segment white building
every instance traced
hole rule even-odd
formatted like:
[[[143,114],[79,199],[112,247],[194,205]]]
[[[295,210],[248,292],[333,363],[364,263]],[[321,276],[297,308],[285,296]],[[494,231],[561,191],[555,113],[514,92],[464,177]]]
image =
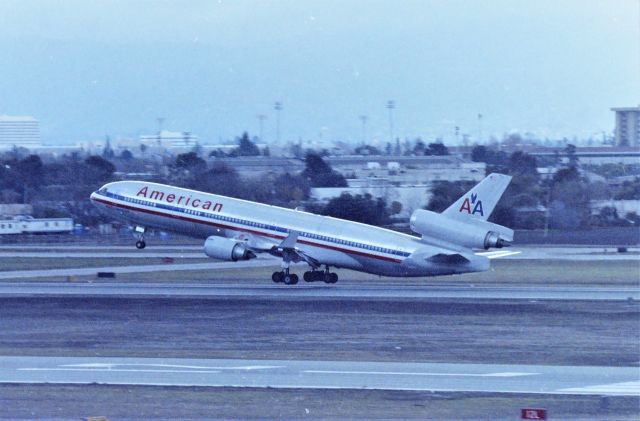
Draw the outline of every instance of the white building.
[[[615,112],[615,144],[618,146],[629,146],[636,147],[640,146],[640,105],[636,107],[611,108],[611,110]]]
[[[0,115],[0,149],[11,149],[14,147],[22,147],[30,149],[40,147],[41,141],[39,123],[33,116],[14,116]]]
[[[150,147],[156,146],[168,149],[185,148],[192,148],[198,144],[198,137],[188,132],[174,132],[166,130],[163,130],[154,135],[144,135],[140,136],[141,143]]]

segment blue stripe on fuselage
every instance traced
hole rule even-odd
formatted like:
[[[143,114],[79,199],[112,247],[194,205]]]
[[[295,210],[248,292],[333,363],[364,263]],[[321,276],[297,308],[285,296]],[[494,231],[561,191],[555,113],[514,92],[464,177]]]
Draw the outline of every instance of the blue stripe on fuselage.
[[[210,219],[216,221],[231,223],[241,225],[241,229],[261,235],[279,238],[284,238],[289,234],[290,230],[283,227],[237,218],[226,216],[220,214],[205,212],[200,210],[184,208],[121,195],[110,192],[96,192],[96,194],[122,201],[127,202],[129,207],[135,210],[143,210],[129,204],[140,205]],[[299,237],[327,242],[358,249],[367,250],[366,254],[372,257],[383,258],[389,259],[390,257],[371,254],[371,252],[382,253],[395,256],[404,257],[408,257],[411,253],[342,239],[313,233],[295,230],[298,233]],[[326,245],[309,241],[299,240],[300,242],[317,246],[326,247]],[[256,231],[256,228],[273,232],[281,233],[281,235]],[[334,247],[340,251],[349,252],[354,252],[354,250]],[[109,202],[110,205],[120,205],[116,203]],[[226,228],[235,229],[239,229],[231,226]],[[206,221],[192,220],[196,222],[204,222]],[[170,216],[166,214],[159,213],[164,216]],[[355,253],[363,253],[356,250]],[[399,262],[395,257],[394,261]]]

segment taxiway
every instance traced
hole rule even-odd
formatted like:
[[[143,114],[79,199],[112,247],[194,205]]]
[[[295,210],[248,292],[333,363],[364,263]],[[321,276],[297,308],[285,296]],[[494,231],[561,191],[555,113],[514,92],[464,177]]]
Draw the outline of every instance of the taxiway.
[[[591,367],[471,364],[404,363],[392,362],[253,360],[127,358],[33,357],[0,357],[0,383],[43,383],[183,386],[339,389],[401,390],[424,391],[450,391],[512,393],[627,395],[633,396],[640,395],[640,367]]]

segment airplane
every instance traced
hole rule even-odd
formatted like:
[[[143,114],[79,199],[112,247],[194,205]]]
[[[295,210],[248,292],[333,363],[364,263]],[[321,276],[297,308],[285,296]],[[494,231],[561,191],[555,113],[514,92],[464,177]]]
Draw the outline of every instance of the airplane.
[[[142,181],[121,181],[109,183],[91,194],[90,199],[105,214],[133,225],[137,237],[136,246],[140,250],[146,246],[145,234],[149,228],[172,231],[204,239],[204,253],[209,257],[229,261],[239,261],[252,259],[262,252],[282,258],[282,270],[272,273],[272,281],[291,285],[298,284],[298,276],[290,271],[290,264],[304,262],[312,269],[304,273],[303,279],[308,282],[318,281],[332,284],[338,282],[338,275],[329,268],[345,268],[377,275],[397,277],[423,277],[485,271],[490,268],[490,259],[511,253],[503,251],[482,252],[478,251],[509,246],[513,240],[513,231],[506,227],[487,221],[510,181],[510,176],[492,173],[440,214],[422,209],[414,211],[410,219],[410,227],[419,237],[378,227],[331,217],[161,184]]]

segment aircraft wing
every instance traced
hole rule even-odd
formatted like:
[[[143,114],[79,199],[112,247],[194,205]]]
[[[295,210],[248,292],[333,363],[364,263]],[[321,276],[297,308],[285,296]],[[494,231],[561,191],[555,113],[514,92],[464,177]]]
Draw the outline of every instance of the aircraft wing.
[[[268,252],[275,256],[282,257],[284,262],[298,262],[303,261],[305,262],[315,269],[320,266],[320,262],[310,256],[303,251],[296,247],[296,244],[298,236],[298,232],[292,230],[286,238],[282,242],[275,246],[272,246]]]
[[[232,237],[236,240],[245,242],[248,248],[255,253],[268,253],[274,256],[283,258],[283,260],[296,263],[303,261],[307,263],[314,268],[320,267],[320,263],[315,259],[296,247],[298,235],[297,231],[291,231],[284,240],[280,241],[244,233],[238,236]]]

